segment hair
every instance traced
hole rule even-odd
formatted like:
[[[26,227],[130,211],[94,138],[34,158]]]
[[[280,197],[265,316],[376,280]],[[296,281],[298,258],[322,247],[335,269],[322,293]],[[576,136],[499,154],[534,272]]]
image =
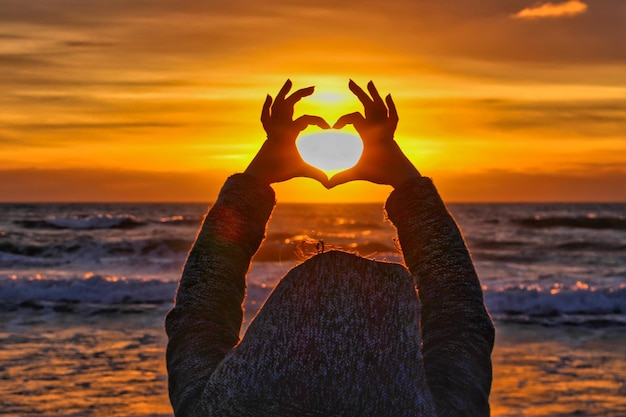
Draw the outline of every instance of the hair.
[[[326,243],[323,239],[306,238],[301,240],[293,241],[295,258],[299,261],[303,262],[318,254],[334,250],[350,253],[356,253],[356,251],[347,250],[341,246]]]

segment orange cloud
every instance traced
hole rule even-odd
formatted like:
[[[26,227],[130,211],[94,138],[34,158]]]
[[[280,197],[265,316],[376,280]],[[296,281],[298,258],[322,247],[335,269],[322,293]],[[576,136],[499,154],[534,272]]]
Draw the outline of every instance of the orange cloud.
[[[556,4],[551,2],[534,4],[536,5],[524,9],[514,15],[515,18],[524,19],[550,18],[567,17],[578,15],[586,12],[588,6],[584,2],[577,0],[570,0],[565,2]]]
[[[317,85],[316,93],[297,104],[296,114],[316,114],[329,120],[363,108],[346,87],[348,77],[362,84],[373,78],[382,93],[392,92],[401,115],[397,142],[425,175],[432,175],[445,185],[444,171],[459,174],[459,187],[467,174],[498,169],[530,174],[545,166],[554,175],[575,163],[617,164],[626,167],[626,79],[622,0],[591,2],[587,0],[461,1],[432,2],[397,0],[383,10],[358,0],[309,2],[284,0],[211,2],[189,0],[129,1],[92,0],[75,7],[53,7],[47,2],[0,1],[0,201],[157,201],[182,201],[214,198],[225,177],[244,169],[266,137],[258,118],[265,93],[274,94],[288,76],[298,87]],[[330,192],[310,179],[277,186],[279,201],[381,201],[389,190],[354,183]],[[506,194],[506,182],[493,191],[445,194],[457,200],[499,200]],[[584,18],[561,20],[559,25],[536,24],[530,37],[527,24],[530,17],[564,16],[584,12]],[[569,187],[580,191],[576,176]],[[590,194],[576,199],[597,198]]]

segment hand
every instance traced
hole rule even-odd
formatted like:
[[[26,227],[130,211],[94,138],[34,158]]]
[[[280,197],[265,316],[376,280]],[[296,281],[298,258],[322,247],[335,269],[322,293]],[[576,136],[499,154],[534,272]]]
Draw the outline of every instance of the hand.
[[[293,120],[294,106],[299,100],[314,93],[314,86],[298,90],[286,98],[286,96],[292,86],[292,82],[287,80],[276,97],[272,105],[272,97],[268,95],[262,109],[261,121],[268,137],[255,157],[244,172],[256,177],[267,184],[285,181],[295,177],[307,177],[312,178],[327,186],[328,178],[324,172],[305,163],[302,159],[295,145],[298,134],[310,125],[315,125],[323,129],[331,128],[326,121],[320,117],[316,116],[305,115]]]
[[[399,120],[395,105],[390,94],[385,97],[386,104],[379,94],[372,81],[368,83],[367,87],[371,97],[350,79],[349,86],[350,90],[355,94],[364,106],[365,116],[358,112],[345,115],[339,118],[332,128],[340,129],[349,123],[353,125],[363,141],[364,147],[362,155],[359,161],[355,166],[332,177],[328,184],[330,188],[343,183],[356,180],[365,180],[379,184],[391,185],[396,188],[409,179],[420,176],[418,171],[403,153],[393,138]]]

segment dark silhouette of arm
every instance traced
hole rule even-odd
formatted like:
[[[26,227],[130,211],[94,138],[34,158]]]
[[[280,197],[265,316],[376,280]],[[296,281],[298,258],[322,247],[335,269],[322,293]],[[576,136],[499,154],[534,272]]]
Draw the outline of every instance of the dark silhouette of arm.
[[[366,180],[374,183],[391,185],[394,189],[387,202],[386,208],[389,218],[396,227],[406,263],[416,279],[422,304],[421,321],[424,365],[428,384],[436,403],[438,416],[489,416],[489,396],[492,374],[490,356],[494,339],[494,327],[484,305],[482,290],[470,257],[458,227],[446,209],[430,179],[422,177],[394,140],[394,135],[399,119],[393,99],[388,94],[384,101],[371,80],[367,85],[368,93],[351,80],[348,86],[363,104],[365,115],[357,112],[342,116],[333,127],[340,128],[347,124],[353,124],[364,142],[363,155],[356,166],[331,178],[329,187],[355,180]]]
[[[166,317],[166,330],[169,338],[166,355],[169,378],[169,395],[176,416],[202,415],[200,400],[204,389],[211,375],[219,364],[238,342],[243,314],[242,305],[246,285],[245,280],[251,259],[263,240],[267,222],[275,203],[275,194],[269,184],[297,177],[311,177],[326,185],[326,176],[320,170],[307,165],[299,156],[295,144],[298,134],[312,123],[327,130],[328,125],[321,117],[305,115],[293,120],[294,106],[299,100],[313,93],[314,87],[301,89],[288,96],[292,83],[288,79],[274,100],[268,94],[260,118],[268,137],[244,173],[234,175],[227,180],[215,204],[208,213],[186,262],[177,293],[175,306]]]
[[[494,340],[494,327],[484,305],[483,293],[470,256],[459,229],[443,203],[430,179],[421,177],[410,179],[392,192],[386,204],[387,215],[396,227],[406,264],[415,277],[422,305],[421,320],[424,365],[428,384],[436,403],[438,416],[489,416],[490,410],[488,402],[492,378],[491,356]]]
[[[166,330],[168,335],[167,360],[170,399],[177,416],[197,414],[202,392],[210,376],[217,366],[238,342],[243,313],[242,306],[246,286],[245,281],[251,258],[262,242],[267,222],[275,203],[273,190],[253,177],[245,174],[236,174],[226,181],[216,202],[208,213],[187,259],[177,293],[175,306],[166,317]]]

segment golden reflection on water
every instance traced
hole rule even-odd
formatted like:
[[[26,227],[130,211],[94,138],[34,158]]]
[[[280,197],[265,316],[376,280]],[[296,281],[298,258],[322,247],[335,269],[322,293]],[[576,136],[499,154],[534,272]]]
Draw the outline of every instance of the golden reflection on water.
[[[566,415],[605,416],[622,416],[626,411],[626,355],[624,351],[626,335],[610,329],[568,328],[546,328],[538,326],[508,325],[500,326],[493,358],[494,375],[491,399],[492,416],[562,416]]]
[[[0,394],[3,404],[0,415],[30,415],[34,414],[50,416],[82,415],[89,416],[128,416],[171,415],[171,409],[167,395],[167,383],[164,357],[165,337],[162,327],[162,315],[138,313],[136,308],[134,313],[111,312],[89,317],[79,317],[62,314],[41,318],[34,314],[21,322],[4,325],[0,334],[0,378],[5,381],[0,386]],[[8,319],[0,322],[9,323]]]
[[[167,379],[165,360],[166,337],[163,330],[163,318],[169,306],[151,307],[126,306],[92,315],[62,314],[48,315],[20,310],[19,318],[8,312],[0,313],[0,414],[10,416],[32,415],[59,416],[172,416],[167,393]],[[497,340],[493,355],[494,376],[491,400],[492,416],[553,416],[557,415],[626,416],[626,356],[623,351],[626,339],[623,331],[571,327],[551,328],[497,323]]]

